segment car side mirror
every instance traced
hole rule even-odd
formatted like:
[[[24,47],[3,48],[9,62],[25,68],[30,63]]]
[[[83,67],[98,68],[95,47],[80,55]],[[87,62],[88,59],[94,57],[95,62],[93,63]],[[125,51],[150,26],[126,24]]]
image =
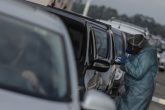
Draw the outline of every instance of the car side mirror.
[[[86,94],[84,100],[84,102],[82,104],[82,108],[85,110],[116,110],[116,107],[114,102],[110,97],[103,93],[99,92],[95,90],[89,90]]]
[[[110,63],[108,61],[104,60],[96,59],[98,60],[94,60],[93,62],[92,69],[96,70],[100,72],[104,72],[108,71],[110,67]]]

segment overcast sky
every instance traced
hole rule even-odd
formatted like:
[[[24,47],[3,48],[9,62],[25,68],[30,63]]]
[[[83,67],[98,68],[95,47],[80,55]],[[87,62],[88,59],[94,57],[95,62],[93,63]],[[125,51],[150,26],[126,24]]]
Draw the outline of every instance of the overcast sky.
[[[165,25],[165,0],[93,0],[92,3],[92,4],[103,5],[110,6],[110,7],[118,10],[119,14],[127,14],[128,16],[132,16],[136,14],[141,14],[146,15],[150,17],[153,17],[156,21],[157,22],[161,24]]]

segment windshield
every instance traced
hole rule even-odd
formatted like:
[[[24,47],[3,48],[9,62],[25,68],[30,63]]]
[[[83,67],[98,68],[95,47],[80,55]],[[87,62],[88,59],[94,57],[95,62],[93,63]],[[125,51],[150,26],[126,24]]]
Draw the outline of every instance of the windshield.
[[[63,41],[59,35],[55,33],[39,27],[34,25],[32,25],[0,15],[0,87],[10,88],[10,90],[14,90],[28,93],[35,95],[53,99],[62,99],[67,93],[67,89],[66,69],[65,65],[66,63],[64,57],[64,48]]]

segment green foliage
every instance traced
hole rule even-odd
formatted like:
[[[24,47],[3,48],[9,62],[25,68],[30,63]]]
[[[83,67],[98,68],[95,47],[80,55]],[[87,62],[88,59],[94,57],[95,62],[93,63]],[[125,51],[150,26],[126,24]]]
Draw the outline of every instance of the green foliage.
[[[147,27],[151,33],[156,35],[160,35],[164,37],[165,35],[165,25],[162,25],[156,22],[153,18],[139,14],[137,14],[131,17],[129,17],[126,15],[125,14],[121,15],[118,14],[117,10],[113,9],[109,7],[108,8],[104,6],[101,6],[91,5],[89,10],[88,15],[89,16],[95,19],[100,19],[107,20],[112,18],[113,17],[114,17],[123,21],[135,24],[136,25],[143,27]],[[84,4],[74,4],[72,10],[78,13],[83,13],[84,8]]]

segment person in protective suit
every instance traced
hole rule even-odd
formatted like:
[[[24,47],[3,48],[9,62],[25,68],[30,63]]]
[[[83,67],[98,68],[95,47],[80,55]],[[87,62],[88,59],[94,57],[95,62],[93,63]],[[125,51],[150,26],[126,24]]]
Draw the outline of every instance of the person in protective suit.
[[[131,54],[130,55],[127,59],[126,57],[121,58],[122,68],[126,73],[125,76],[125,92],[119,99],[117,110],[147,110],[149,106],[152,99],[153,94],[155,86],[155,77],[157,73],[158,68],[157,55],[157,51],[153,47],[149,45],[146,38],[143,37],[145,36],[140,35],[136,35],[130,38],[129,38],[128,42],[127,53]]]

